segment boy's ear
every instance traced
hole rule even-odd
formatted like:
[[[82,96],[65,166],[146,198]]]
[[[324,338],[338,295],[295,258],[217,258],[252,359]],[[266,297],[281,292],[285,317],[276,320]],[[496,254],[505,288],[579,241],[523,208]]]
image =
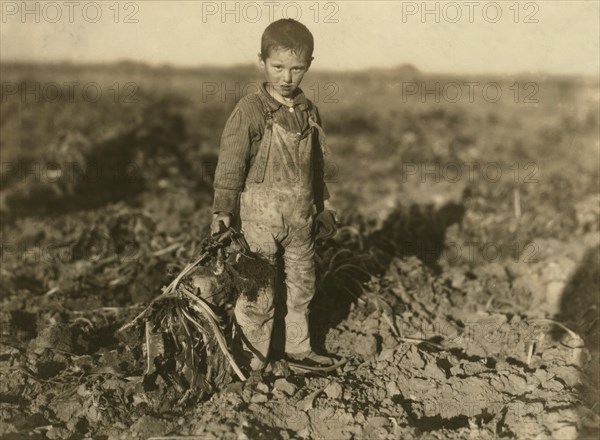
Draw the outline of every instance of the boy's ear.
[[[314,60],[314,57],[312,57],[308,60],[307,65],[307,69],[308,71],[308,67],[309,69],[311,65],[313,60]]]
[[[262,55],[259,51],[258,56],[258,61],[260,66],[263,67],[264,67],[264,61],[262,57]]]

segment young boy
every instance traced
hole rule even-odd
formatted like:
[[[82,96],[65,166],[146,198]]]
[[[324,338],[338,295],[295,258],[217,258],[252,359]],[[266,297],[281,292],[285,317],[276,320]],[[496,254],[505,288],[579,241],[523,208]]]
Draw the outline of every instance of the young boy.
[[[223,131],[214,183],[213,221],[211,227],[213,234],[220,232],[221,222],[227,227],[239,222],[242,231],[252,250],[264,256],[276,267],[276,252],[283,250],[287,292],[287,314],[285,318],[285,349],[287,357],[294,361],[313,366],[333,364],[333,358],[315,353],[311,348],[308,326],[308,306],[315,293],[314,222],[316,215],[324,210],[325,200],[329,198],[323,175],[325,147],[325,140],[317,108],[305,96],[299,86],[313,59],[313,36],[303,24],[291,19],[282,19],[270,24],[263,33],[259,61],[266,78],[257,91],[242,98],[235,107]],[[235,316],[245,347],[250,353],[250,369],[263,369],[267,362],[273,324],[276,273],[275,268],[267,288],[263,289],[254,302],[240,297],[235,308]]]

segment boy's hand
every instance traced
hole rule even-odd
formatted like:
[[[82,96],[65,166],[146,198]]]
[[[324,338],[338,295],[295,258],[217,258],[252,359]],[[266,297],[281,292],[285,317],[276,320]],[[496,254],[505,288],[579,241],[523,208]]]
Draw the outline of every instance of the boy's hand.
[[[217,235],[222,232],[226,230],[230,227],[232,215],[227,212],[218,212],[213,214],[213,219],[211,225],[211,235]]]
[[[316,215],[315,222],[316,220],[315,231],[315,241],[329,239],[336,235],[339,224],[339,220],[337,214],[337,209],[327,200],[325,200],[322,211]]]
[[[339,220],[337,210],[334,206],[334,205],[329,202],[329,199],[328,199],[324,201],[324,208],[325,210],[329,210],[331,212],[336,223],[337,224],[339,225]]]

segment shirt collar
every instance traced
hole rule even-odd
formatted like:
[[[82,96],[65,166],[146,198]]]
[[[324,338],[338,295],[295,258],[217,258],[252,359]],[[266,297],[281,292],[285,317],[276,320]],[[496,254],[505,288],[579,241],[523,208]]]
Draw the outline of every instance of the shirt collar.
[[[271,96],[266,89],[266,82],[262,82],[260,86],[260,95],[263,101],[271,111],[275,111],[284,105]],[[292,108],[299,104],[301,112],[308,109],[308,101],[305,95],[302,90],[298,87],[298,92],[294,98],[294,103],[293,101]]]

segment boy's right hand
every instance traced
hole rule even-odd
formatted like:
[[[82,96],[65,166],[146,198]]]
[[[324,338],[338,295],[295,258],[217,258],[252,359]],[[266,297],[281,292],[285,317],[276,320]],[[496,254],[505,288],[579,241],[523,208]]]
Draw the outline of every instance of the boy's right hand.
[[[213,214],[213,219],[211,225],[211,233],[213,236],[226,231],[230,227],[231,223],[232,215],[227,212],[218,212]]]

